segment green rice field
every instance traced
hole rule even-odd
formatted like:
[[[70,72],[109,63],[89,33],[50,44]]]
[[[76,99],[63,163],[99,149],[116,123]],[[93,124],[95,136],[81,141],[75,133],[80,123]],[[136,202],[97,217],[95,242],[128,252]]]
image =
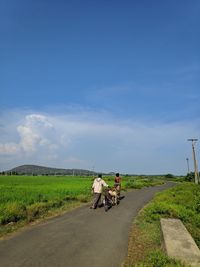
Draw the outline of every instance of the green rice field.
[[[30,221],[44,213],[49,209],[61,206],[67,203],[75,202],[76,201],[85,202],[89,201],[91,194],[91,186],[93,178],[91,177],[87,178],[75,177],[35,176],[0,176],[0,224],[4,225],[11,222],[16,222],[23,219],[26,219]]]
[[[85,177],[75,176],[21,176],[16,175],[14,176],[0,176],[0,233],[2,232],[2,228],[21,222],[31,222],[38,218],[46,216],[49,212],[63,207],[65,208],[83,203],[86,203],[92,200],[91,188],[94,178],[90,176]],[[163,183],[160,181],[156,181],[152,178],[148,179],[143,179],[135,177],[124,177],[122,183],[122,188],[125,190],[131,188],[141,188],[145,186],[153,185]],[[114,183],[114,177],[103,178],[111,187]]]

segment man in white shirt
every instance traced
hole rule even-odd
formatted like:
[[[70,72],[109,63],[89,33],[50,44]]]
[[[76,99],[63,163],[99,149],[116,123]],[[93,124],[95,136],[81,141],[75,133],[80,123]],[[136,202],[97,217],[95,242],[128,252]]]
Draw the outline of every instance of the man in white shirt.
[[[99,203],[100,203],[102,191],[103,189],[103,187],[108,187],[108,186],[104,180],[103,181],[102,176],[100,173],[97,178],[95,178],[92,186],[92,190],[94,194],[94,196],[93,205],[89,208],[94,209],[96,209]]]

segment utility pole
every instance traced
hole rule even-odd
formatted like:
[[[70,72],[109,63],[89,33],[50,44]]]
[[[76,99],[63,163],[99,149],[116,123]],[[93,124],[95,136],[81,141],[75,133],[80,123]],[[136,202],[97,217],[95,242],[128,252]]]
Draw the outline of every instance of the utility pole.
[[[188,175],[190,171],[189,168],[189,158],[186,158],[187,163],[187,167],[188,173]]]
[[[192,147],[193,155],[194,165],[195,179],[195,183],[197,184],[199,183],[199,179],[198,170],[196,158],[195,151],[195,143],[199,140],[197,139],[189,139],[187,140],[192,142]]]

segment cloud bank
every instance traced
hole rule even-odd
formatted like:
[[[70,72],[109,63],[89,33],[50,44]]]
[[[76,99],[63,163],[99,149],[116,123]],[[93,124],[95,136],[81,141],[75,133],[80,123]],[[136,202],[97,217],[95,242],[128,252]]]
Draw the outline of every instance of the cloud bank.
[[[35,164],[52,167],[93,169],[104,172],[117,171],[122,173],[141,174],[157,174],[164,173],[185,174],[186,170],[186,158],[191,158],[191,144],[186,140],[189,138],[198,137],[200,128],[198,121],[194,122],[174,122],[169,123],[124,119],[118,120],[109,114],[104,112],[95,113],[91,111],[80,110],[77,112],[71,111],[59,113],[26,111],[16,111],[9,112],[5,112],[1,114],[0,130],[0,167],[2,171],[23,164]]]

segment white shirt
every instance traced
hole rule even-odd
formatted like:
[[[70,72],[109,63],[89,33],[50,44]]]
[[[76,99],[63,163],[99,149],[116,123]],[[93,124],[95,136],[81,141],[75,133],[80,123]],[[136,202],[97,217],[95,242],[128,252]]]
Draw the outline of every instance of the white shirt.
[[[104,180],[99,177],[95,179],[93,183],[92,187],[94,191],[94,193],[102,193],[102,190],[103,186],[108,187],[108,186],[105,182]]]

